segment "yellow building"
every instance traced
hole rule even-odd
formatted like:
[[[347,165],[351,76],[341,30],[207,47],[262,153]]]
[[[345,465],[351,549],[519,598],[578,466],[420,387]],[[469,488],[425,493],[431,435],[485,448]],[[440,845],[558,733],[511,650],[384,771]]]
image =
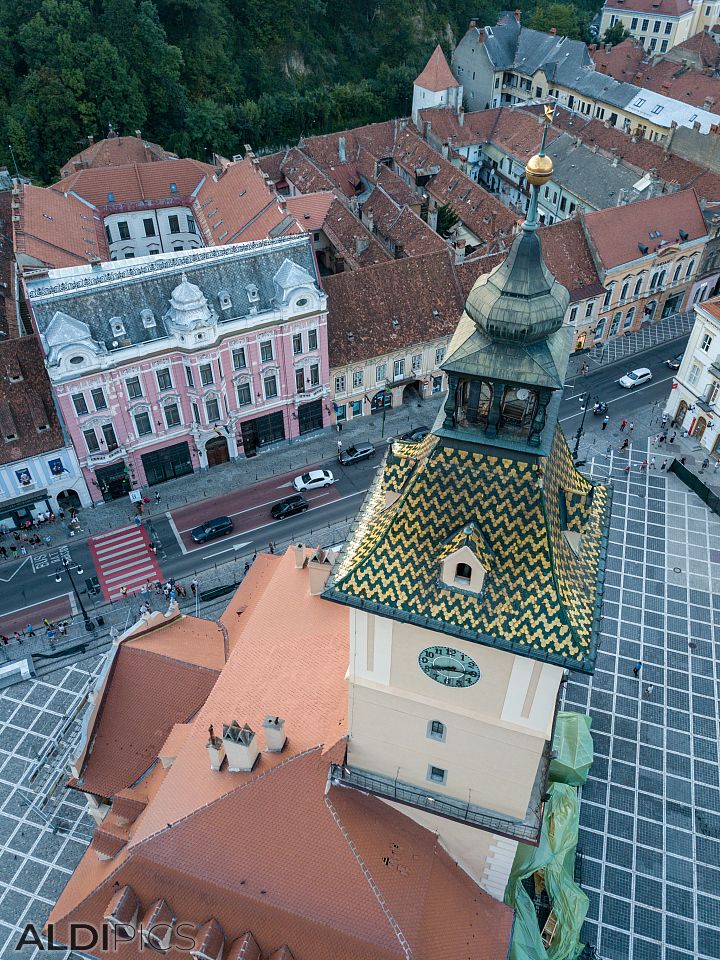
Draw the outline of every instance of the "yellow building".
[[[654,53],[663,53],[705,29],[715,25],[720,15],[720,2],[716,0],[606,0],[603,7],[599,34],[602,38],[607,30],[620,23],[631,36],[640,40],[645,49]]]
[[[573,331],[563,320],[570,296],[544,265],[537,229],[538,188],[552,174],[552,163],[542,152],[528,163],[526,174],[533,185],[528,217],[507,258],[474,285],[442,366],[449,382],[448,398],[431,434],[417,445],[396,440],[362,507],[354,529],[327,583],[324,597],[350,607],[349,738],[346,761],[334,767],[330,780],[383,798],[438,835],[451,856],[487,891],[502,897],[518,841],[537,842],[541,824],[553,727],[564,670],[594,670],[608,518],[608,491],[578,474],[557,419]]]

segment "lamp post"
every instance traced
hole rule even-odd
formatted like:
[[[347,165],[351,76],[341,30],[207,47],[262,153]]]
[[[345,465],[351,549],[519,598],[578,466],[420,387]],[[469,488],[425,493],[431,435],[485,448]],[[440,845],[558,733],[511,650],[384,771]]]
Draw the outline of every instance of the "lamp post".
[[[89,617],[84,606],[72,575],[72,569],[75,569],[79,575],[83,575],[83,569],[78,565],[72,566],[66,557],[62,557],[60,561],[69,579],[76,599],[83,617],[86,631],[90,632],[95,629],[95,624]],[[59,568],[56,570],[55,581],[58,583],[62,582],[62,576]]]
[[[581,422],[576,433],[573,454],[573,459],[577,461],[578,457],[580,440],[583,434],[584,423],[589,403],[589,393],[586,392],[580,396],[580,401],[583,405],[582,410],[583,410]]]

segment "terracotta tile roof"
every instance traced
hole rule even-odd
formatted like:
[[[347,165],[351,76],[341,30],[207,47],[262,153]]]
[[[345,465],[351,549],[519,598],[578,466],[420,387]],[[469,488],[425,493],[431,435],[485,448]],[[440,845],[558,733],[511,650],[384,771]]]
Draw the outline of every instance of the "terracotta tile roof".
[[[697,54],[699,62],[702,66],[715,68],[720,58],[720,50],[708,32],[701,31],[681,43],[676,45],[673,49],[675,53],[681,56],[685,52]]]
[[[629,82],[688,104],[702,108],[708,97],[715,104],[720,103],[720,78],[709,75],[702,70],[687,66],[674,60],[662,59],[653,62],[645,60],[646,54],[641,46],[634,44],[630,38],[607,51],[601,46],[592,55],[598,70],[608,74],[619,80]],[[708,37],[706,41],[718,51],[717,45]]]
[[[633,12],[647,13],[659,16],[673,17],[680,16],[692,12],[692,5],[685,0],[632,0],[631,8]],[[626,5],[624,0],[605,0],[604,7],[608,9],[629,9]]]
[[[421,200],[400,177],[384,164],[377,164],[377,172],[372,181],[378,186],[382,188],[393,201],[400,206],[406,205],[411,207],[416,206],[420,208],[422,204]]]
[[[233,942],[227,955],[226,960],[260,960],[260,949],[251,932],[245,932],[243,935]]]
[[[45,265],[49,267],[64,267],[88,263],[95,257],[105,260],[110,259],[101,218],[98,213],[81,200],[50,189],[23,184],[20,192],[14,199],[20,204],[13,214],[21,219],[14,223],[14,249],[19,265]]]
[[[437,45],[426,65],[414,82],[415,85],[432,92],[437,92],[460,86],[451,71],[445,56],[440,45]]]
[[[464,225],[479,239],[483,252],[491,252],[508,246],[518,219],[500,202],[435,151],[419,137],[413,128],[407,127],[399,133],[393,157],[394,161],[414,178],[417,171],[437,167],[439,172],[432,174],[423,189],[441,205],[449,204]]]
[[[373,231],[386,242],[392,243],[395,248],[395,257],[407,256],[412,257],[447,249],[447,244],[432,228],[413,211],[406,206],[398,206],[383,189],[375,187],[363,206],[363,215],[367,224],[368,213],[373,217]]]
[[[187,738],[191,729],[191,724],[187,723],[176,723],[173,727],[165,741],[158,751],[158,756],[161,760],[165,758],[172,760],[176,758]]]
[[[716,320],[720,321],[720,298],[714,298],[714,299],[706,301],[702,303],[702,309],[707,312]]]
[[[211,621],[185,616],[173,621],[171,629],[165,628],[151,631],[125,642],[126,646],[136,649],[143,650],[176,660],[220,671],[225,663],[223,636],[217,625]]]
[[[328,296],[328,334],[331,368],[364,361],[400,348],[451,335],[463,310],[465,299],[454,271],[451,252],[446,250],[438,253],[392,261],[358,272],[348,272],[325,278],[325,285]]]
[[[15,302],[15,283],[12,220],[12,195],[10,191],[0,190],[0,331],[7,336],[18,336],[18,331]]]
[[[342,148],[341,144],[344,139],[345,164],[357,161],[363,149],[378,160],[391,159],[398,134],[405,121],[392,120],[328,134],[303,139],[299,145],[300,149],[311,158],[330,175],[334,166],[344,163],[341,159]]]
[[[651,251],[655,251],[665,244],[678,242],[680,229],[687,232],[690,242],[706,235],[707,228],[694,190],[690,189],[632,204],[594,212],[584,215],[584,222],[589,239],[606,269],[636,260],[641,254],[638,244],[643,244]],[[650,233],[660,231],[660,237],[650,237]]]
[[[137,780],[152,765],[175,723],[189,721],[204,703],[218,676],[218,671],[186,663],[126,644],[121,644],[93,726],[91,748],[85,758],[78,781],[69,781],[72,786],[108,799]]]
[[[370,266],[391,259],[390,255],[381,244],[349,209],[337,199],[333,199],[324,221],[323,230],[337,252],[351,269]]]
[[[419,111],[419,127],[418,132],[426,139],[435,141],[439,144],[444,144],[451,140],[454,146],[468,146],[486,140],[484,136],[479,136],[477,130],[468,127],[465,123],[461,126],[456,111],[452,108],[429,108]],[[493,114],[497,111],[483,111],[472,116],[483,117],[489,113]],[[492,126],[490,118],[486,118],[488,128]]]
[[[56,415],[51,386],[46,371],[42,349],[34,335],[20,338],[0,338],[0,406],[3,436],[0,440],[0,464],[10,463],[64,448],[65,442],[60,424]],[[12,382],[11,377],[21,375],[23,380]],[[5,439],[14,433],[18,439],[10,441]],[[46,425],[47,429],[39,429]]]
[[[121,835],[108,830],[107,825],[96,828],[90,848],[100,859],[114,859],[126,845],[127,839]]]
[[[288,151],[282,164],[282,172],[287,182],[293,186],[297,192],[304,194],[308,193],[332,190],[335,184],[313,161],[297,148],[293,148]]]
[[[227,632],[230,652],[243,633],[246,623],[257,606],[261,601],[271,581],[276,565],[275,557],[261,552],[255,559],[225,611],[220,619]]]
[[[284,200],[279,199],[264,177],[258,161],[253,157],[229,164],[204,179],[193,203],[193,210],[200,225],[207,244],[216,245],[250,241],[300,232],[284,205]]]
[[[133,823],[143,811],[147,804],[139,799],[134,798],[129,790],[124,790],[112,797],[112,814],[117,823],[121,821],[125,824]]]
[[[159,909],[186,922],[203,923],[214,917],[228,938],[241,938],[249,929],[265,957],[285,944],[295,957],[316,960],[406,960],[400,937],[407,942],[415,960],[467,960],[468,941],[472,939],[474,960],[505,960],[512,922],[512,910],[483,893],[441,848],[436,836],[378,799],[337,787],[325,798],[329,758],[316,748],[277,766],[171,826],[124,853],[120,867],[61,919],[53,913],[58,941],[66,939],[68,921],[92,921],[104,915],[113,896],[112,882],[128,887],[141,903],[140,914]],[[118,943],[117,960],[139,956],[138,944]]]
[[[172,159],[178,159],[176,155],[165,150],[159,145],[146,141],[136,136],[112,136],[91,144],[79,153],[70,158],[61,169],[60,174],[63,179],[81,169],[97,167],[119,166]]]
[[[287,150],[282,150],[276,152],[258,157],[259,164],[263,172],[267,174],[276,186],[285,180],[282,170],[282,164],[288,152]]]
[[[571,302],[602,294],[605,290],[598,275],[584,231],[579,221],[575,219],[570,219],[551,226],[541,228],[539,232],[543,257],[552,274],[569,290]]]
[[[191,196],[204,178],[212,175],[217,168],[193,159],[183,158],[151,163],[133,163],[125,166],[93,168],[79,171],[54,184],[51,189],[63,193],[74,193],[98,207],[106,207],[110,204],[134,203],[144,201],[170,200],[175,197],[180,200]],[[115,198],[111,201],[107,198],[110,193]],[[173,182],[177,189],[172,191]]]
[[[328,214],[331,205],[334,199],[334,194],[330,191],[319,192],[299,195],[287,198],[287,207],[289,211],[306,231],[315,231],[321,229]]]

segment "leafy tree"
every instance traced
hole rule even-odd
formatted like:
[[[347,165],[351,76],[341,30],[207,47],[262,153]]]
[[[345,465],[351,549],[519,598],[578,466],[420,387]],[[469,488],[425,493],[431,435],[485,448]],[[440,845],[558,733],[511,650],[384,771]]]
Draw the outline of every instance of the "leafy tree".
[[[442,237],[447,238],[460,220],[458,216],[449,204],[442,204],[437,211],[437,220],[436,231]]]
[[[534,10],[527,23],[529,28],[548,33],[552,28],[556,29],[558,35],[574,39],[580,39],[582,35],[582,29],[578,19],[577,10],[573,4],[553,3],[546,5],[540,3]]]
[[[617,45],[630,36],[630,33],[626,29],[621,21],[617,21],[614,25],[606,30],[603,38],[603,42],[613,45]]]

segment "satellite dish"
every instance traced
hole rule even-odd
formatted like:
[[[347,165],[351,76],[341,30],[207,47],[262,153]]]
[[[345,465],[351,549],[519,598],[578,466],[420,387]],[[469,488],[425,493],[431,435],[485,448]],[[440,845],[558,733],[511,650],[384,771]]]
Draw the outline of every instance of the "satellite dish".
[[[517,389],[516,395],[518,399],[523,401],[528,399],[529,395],[529,391],[525,388]]]

